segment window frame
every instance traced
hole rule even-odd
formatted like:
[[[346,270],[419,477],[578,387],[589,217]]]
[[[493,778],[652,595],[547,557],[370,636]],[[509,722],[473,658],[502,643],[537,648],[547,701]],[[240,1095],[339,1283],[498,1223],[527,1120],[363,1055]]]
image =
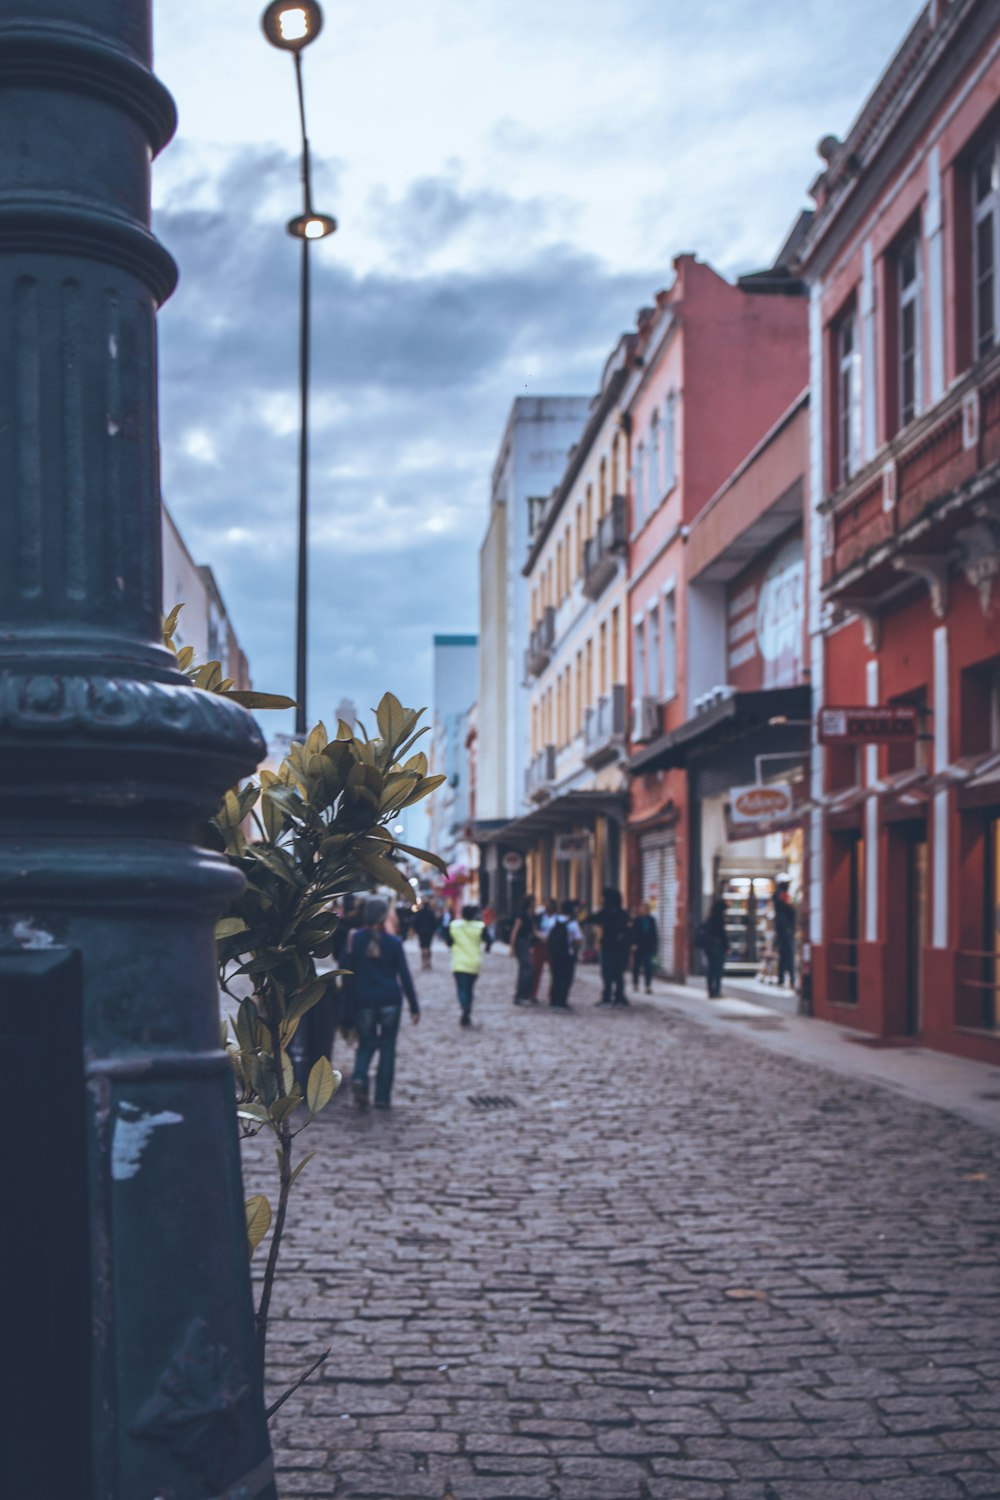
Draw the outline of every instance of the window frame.
[[[971,302],[973,363],[977,362],[996,347],[1000,330],[1000,133],[995,133],[976,153],[970,164],[969,187],[971,206],[971,247],[972,265]],[[988,342],[984,342],[980,325],[980,284],[983,278],[980,262],[980,226],[989,223],[992,244],[989,277],[991,282],[990,309],[992,321]],[[992,184],[981,200],[977,202],[979,169],[987,161]]]
[[[923,243],[920,226],[915,225],[902,237],[894,253],[894,264],[897,322],[895,346],[897,369],[896,416],[900,428],[905,427],[923,411],[923,304],[924,282],[921,248]],[[913,342],[910,356],[912,367],[912,403],[907,403],[906,388],[907,351],[905,341],[907,311],[913,309]],[[903,279],[906,256],[912,250],[914,271],[912,281],[904,285]]]

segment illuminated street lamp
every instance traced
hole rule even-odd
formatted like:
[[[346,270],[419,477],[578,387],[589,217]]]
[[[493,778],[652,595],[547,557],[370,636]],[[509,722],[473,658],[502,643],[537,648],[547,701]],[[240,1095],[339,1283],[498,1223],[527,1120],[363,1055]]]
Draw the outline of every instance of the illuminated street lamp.
[[[300,406],[299,491],[296,641],[295,735],[301,739],[307,732],[308,542],[308,434],[310,347],[310,282],[309,243],[332,235],[338,227],[334,217],[315,211],[312,204],[310,151],[306,127],[301,51],[317,38],[323,24],[322,10],[315,0],[273,0],[262,16],[261,26],[270,44],[293,55],[302,142],[301,167],[304,212],[287,222],[287,232],[302,243],[300,313]]]

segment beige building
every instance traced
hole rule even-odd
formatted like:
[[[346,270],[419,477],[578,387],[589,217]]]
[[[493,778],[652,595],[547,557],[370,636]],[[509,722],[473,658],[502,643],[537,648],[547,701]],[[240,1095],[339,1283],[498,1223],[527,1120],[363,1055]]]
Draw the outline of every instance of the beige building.
[[[528,888],[537,898],[576,898],[589,907],[598,905],[604,885],[624,888],[624,823],[627,801],[624,766],[627,723],[626,552],[628,535],[626,487],[629,459],[627,434],[621,422],[620,398],[628,374],[635,338],[626,334],[608,361],[580,440],[569,453],[564,474],[545,506],[523,571],[529,586],[530,634],[523,666],[529,686],[530,759],[524,789],[531,810],[506,827],[504,843],[524,851]]]

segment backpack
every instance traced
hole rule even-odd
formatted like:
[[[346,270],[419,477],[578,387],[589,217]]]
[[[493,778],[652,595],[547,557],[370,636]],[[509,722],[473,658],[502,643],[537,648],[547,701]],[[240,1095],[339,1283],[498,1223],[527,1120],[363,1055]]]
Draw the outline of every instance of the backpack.
[[[547,944],[550,961],[555,964],[564,964],[570,959],[570,944],[568,926],[568,921],[556,920],[549,932],[547,938]]]

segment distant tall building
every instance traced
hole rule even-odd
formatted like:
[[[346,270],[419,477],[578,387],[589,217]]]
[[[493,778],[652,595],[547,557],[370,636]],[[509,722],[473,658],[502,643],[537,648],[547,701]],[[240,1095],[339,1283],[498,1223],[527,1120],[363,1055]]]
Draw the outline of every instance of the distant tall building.
[[[522,572],[549,496],[565,471],[568,452],[578,440],[589,411],[589,398],[581,396],[546,396],[514,400],[493,471],[489,519],[480,555],[480,647],[477,752],[477,826],[501,823],[525,810],[525,774],[530,753],[530,723],[525,658],[530,633],[527,582]],[[484,851],[488,862],[499,857],[495,845]]]
[[[470,868],[475,862],[474,850],[468,846],[468,827],[470,814],[467,742],[478,686],[478,637],[473,634],[436,634],[433,643],[434,718],[430,758],[432,774],[445,774],[446,780],[429,801],[430,848],[450,865],[463,864]]]

